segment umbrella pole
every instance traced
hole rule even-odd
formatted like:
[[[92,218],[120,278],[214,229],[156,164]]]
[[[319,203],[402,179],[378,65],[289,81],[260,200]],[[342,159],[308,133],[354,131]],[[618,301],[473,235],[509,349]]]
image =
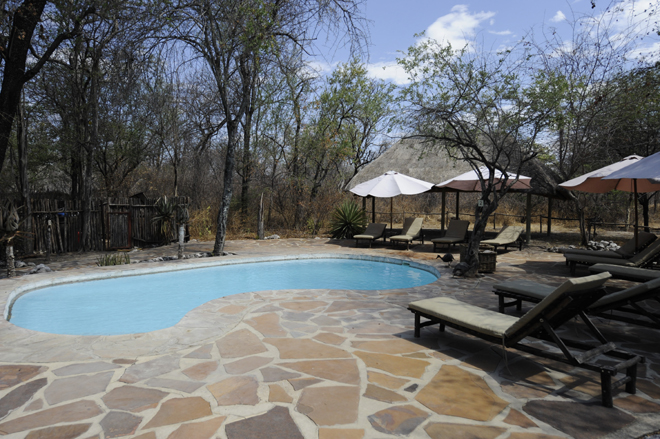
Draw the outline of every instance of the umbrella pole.
[[[445,228],[446,221],[445,217],[446,201],[446,192],[444,191],[442,192],[441,205],[441,231],[444,232]]]
[[[456,212],[455,217],[458,221],[459,217],[459,207],[460,203],[459,196],[460,193],[457,190],[456,195]]]
[[[391,200],[390,209],[390,230],[394,229],[393,228],[393,197],[391,197],[390,200]]]
[[[372,197],[372,223],[375,223],[375,197]]]
[[[637,251],[638,247],[638,206],[637,185],[637,179],[633,179],[634,191],[634,195],[635,217],[635,226],[634,230],[635,246],[635,251]]]

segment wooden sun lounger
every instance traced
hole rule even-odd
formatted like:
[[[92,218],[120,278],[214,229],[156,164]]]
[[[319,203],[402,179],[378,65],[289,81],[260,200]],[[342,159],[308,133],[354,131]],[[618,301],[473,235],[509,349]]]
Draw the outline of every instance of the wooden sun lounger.
[[[372,223],[368,225],[365,231],[358,235],[353,236],[356,242],[356,248],[360,240],[368,241],[370,249],[372,244],[376,239],[383,237],[384,241],[384,233],[387,225],[382,223]]]
[[[481,241],[481,244],[485,245],[489,245],[494,247],[496,252],[498,246],[504,246],[505,250],[507,250],[509,245],[514,245],[518,246],[519,250],[522,250],[523,240],[521,236],[524,230],[523,226],[504,226],[497,236],[495,238]]]
[[[406,218],[400,235],[396,235],[389,238],[392,243],[406,243],[407,249],[408,251],[410,247],[410,243],[414,240],[421,240],[422,244],[424,243],[422,231],[423,218]]]
[[[640,303],[646,300],[654,300],[660,302],[660,277],[646,282],[638,284],[626,289],[614,290],[606,290],[607,294],[589,306],[585,311],[589,314],[604,318],[638,325],[655,329],[660,329],[660,314],[652,312],[642,307]],[[506,308],[515,305],[519,312],[523,302],[539,303],[551,293],[555,287],[529,281],[513,280],[493,285],[494,292],[499,298],[498,309],[503,314]],[[514,299],[507,303],[506,299]]]
[[[441,332],[448,326],[473,335],[501,346],[514,348],[539,356],[600,373],[601,378],[602,404],[607,407],[613,407],[612,389],[625,385],[626,391],[632,394],[636,393],[637,364],[644,361],[643,357],[617,350],[613,343],[608,343],[603,336],[591,322],[584,312],[587,307],[604,295],[603,285],[610,276],[608,272],[576,279],[570,279],[555,289],[543,300],[520,318],[477,307],[448,297],[438,297],[409,303],[408,309],[415,314],[415,337],[419,337],[421,328],[439,323]],[[579,341],[564,339],[554,330],[579,315],[601,344],[593,345]],[[522,342],[527,337],[533,337],[554,345],[561,353],[544,350]],[[624,376],[613,383],[612,378],[623,372]],[[428,320],[422,322],[422,317]]]
[[[571,275],[575,275],[576,267],[577,264],[591,265],[600,264],[607,264],[634,267],[643,267],[652,263],[660,257],[660,240],[656,239],[644,249],[635,255],[627,259],[621,259],[573,254],[569,253],[565,254],[567,264],[569,265]]]
[[[605,272],[609,272],[613,278],[628,280],[638,282],[644,282],[655,279],[660,278],[660,270],[655,270],[633,267],[621,266],[609,264],[603,264],[599,263],[589,267],[589,271],[594,274]]]
[[[448,248],[457,243],[465,241],[465,240],[470,222],[466,220],[461,220],[451,219],[444,237],[431,239],[433,246],[433,251],[435,252],[437,247],[447,245]]]

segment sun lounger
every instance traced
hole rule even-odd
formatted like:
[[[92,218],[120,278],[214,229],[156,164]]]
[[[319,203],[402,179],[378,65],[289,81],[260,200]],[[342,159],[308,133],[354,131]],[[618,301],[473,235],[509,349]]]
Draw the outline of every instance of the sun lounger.
[[[565,254],[566,261],[570,268],[571,275],[575,274],[577,264],[590,265],[599,264],[599,263],[633,267],[643,267],[650,264],[660,257],[660,240],[656,239],[644,249],[635,255],[627,259],[620,259],[603,257],[589,256],[573,254]]]
[[[384,233],[387,225],[382,223],[370,223],[365,231],[358,235],[354,235],[353,237],[356,241],[356,248],[360,240],[364,240],[369,241],[369,247],[371,248],[373,241],[379,238],[384,237]]]
[[[447,230],[444,237],[431,239],[433,246],[433,251],[435,252],[437,247],[444,245],[450,246],[465,240],[470,222],[466,220],[451,219],[449,223]]]
[[[569,254],[574,255],[588,256],[603,257],[619,259],[626,259],[631,257],[636,253],[635,249],[636,249],[635,239],[633,238],[622,245],[619,249],[612,251],[603,251],[583,249],[564,248],[560,248],[559,251],[565,255]],[[640,231],[638,234],[638,243],[637,245],[639,252],[657,239],[656,235],[651,233]]]
[[[521,251],[522,249],[523,241],[521,235],[524,229],[522,226],[504,226],[496,237],[496,238],[481,241],[481,244],[485,245],[489,245],[494,247],[496,252],[498,246],[504,246],[506,251],[509,245],[517,245]]]
[[[420,240],[423,244],[423,237],[421,237],[423,218],[406,218],[400,235],[391,236],[389,239],[394,243],[406,243],[408,250],[410,246],[410,243],[414,240]]]
[[[655,279],[660,278],[660,270],[655,270],[640,268],[614,265],[610,264],[596,264],[589,267],[589,271],[594,274],[605,272],[609,272],[613,278],[628,280],[638,282],[644,282]]]
[[[590,314],[609,319],[625,322],[656,329],[660,329],[660,314],[654,313],[640,306],[640,302],[651,299],[660,302],[660,277],[633,286],[627,289],[613,290],[589,306],[586,311]],[[504,313],[506,307],[515,306],[520,312],[522,301],[536,303],[540,302],[550,294],[556,288],[548,285],[522,280],[513,280],[493,285],[494,292],[499,298],[499,312]],[[509,302],[504,301],[508,299],[515,299]]]
[[[441,332],[448,326],[470,334],[504,347],[511,347],[542,357],[601,373],[602,404],[607,407],[612,407],[612,389],[625,384],[627,393],[636,393],[636,382],[637,364],[644,361],[643,357],[617,350],[613,343],[608,343],[587,317],[583,310],[604,295],[603,284],[610,276],[606,273],[575,279],[570,279],[555,289],[544,299],[520,318],[473,306],[448,297],[437,297],[410,303],[408,309],[415,314],[415,337],[420,337],[420,328],[439,323]],[[601,344],[593,345],[578,341],[562,338],[555,330],[578,315],[582,318]],[[537,338],[552,344],[561,351],[542,349],[522,342],[527,337]],[[611,379],[622,372],[627,375],[613,383]],[[601,362],[603,356],[608,357],[605,363]],[[429,321],[421,322],[422,316]]]

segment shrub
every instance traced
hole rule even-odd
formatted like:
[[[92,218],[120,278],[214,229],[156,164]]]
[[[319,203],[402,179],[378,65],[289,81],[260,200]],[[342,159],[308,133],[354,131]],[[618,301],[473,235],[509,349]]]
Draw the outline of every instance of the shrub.
[[[334,210],[330,226],[330,231],[332,238],[341,239],[351,238],[355,235],[361,233],[366,228],[367,222],[367,218],[363,210],[353,201],[346,201]]]
[[[97,260],[97,266],[113,266],[117,265],[130,264],[130,257],[128,253],[116,253],[114,254],[109,254],[101,256]]]

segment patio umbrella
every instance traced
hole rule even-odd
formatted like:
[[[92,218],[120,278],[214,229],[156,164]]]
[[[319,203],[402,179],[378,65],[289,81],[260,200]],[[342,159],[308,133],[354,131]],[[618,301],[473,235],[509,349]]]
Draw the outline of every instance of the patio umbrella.
[[[431,183],[421,180],[393,171],[389,171],[380,176],[360,184],[349,190],[355,194],[364,197],[370,196],[374,197],[391,199],[391,215],[390,228],[392,228],[393,216],[393,207],[392,198],[398,195],[414,195],[429,191],[434,185]]]
[[[471,192],[481,192],[481,186],[478,173],[473,170],[435,185],[436,189],[453,189],[458,191]],[[531,177],[507,173],[506,176],[509,181],[514,180],[517,176],[518,180],[510,187],[513,189],[530,189]],[[497,169],[495,171],[494,181],[498,190],[505,175]],[[480,166],[479,170],[484,180],[488,180],[490,175],[488,168]]]
[[[602,180],[608,184],[615,184],[623,190],[630,192],[634,192],[635,208],[635,226],[634,230],[636,246],[637,248],[638,230],[637,193],[651,192],[660,191],[660,153],[656,153],[648,157],[642,158],[631,164],[606,176]]]

